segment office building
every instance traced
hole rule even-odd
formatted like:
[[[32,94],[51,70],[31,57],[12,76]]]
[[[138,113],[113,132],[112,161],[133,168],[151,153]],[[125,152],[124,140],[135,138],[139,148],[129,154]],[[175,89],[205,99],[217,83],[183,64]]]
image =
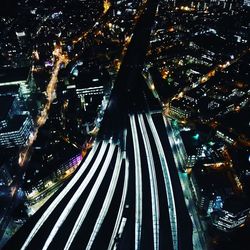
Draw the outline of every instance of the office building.
[[[1,106],[0,113],[0,131],[5,127],[7,127],[8,121],[9,120],[15,115],[19,114],[20,112],[20,111],[17,98],[12,96],[0,96],[0,108]]]
[[[0,164],[0,186],[7,186],[11,185],[11,184],[13,180],[13,179],[10,173],[6,164],[4,163],[2,164]]]
[[[0,130],[0,147],[6,148],[19,147],[25,145],[33,129],[33,122],[30,116],[26,115],[17,115],[8,121],[7,126]]]
[[[249,215],[250,210],[248,202],[242,198],[233,196],[225,200],[221,209],[216,209],[218,210],[211,214],[212,224],[214,226],[218,229],[227,232],[232,231],[240,227],[244,226]]]
[[[32,79],[29,68],[21,68],[15,69],[11,68],[13,69],[0,69],[0,88],[6,86],[11,87],[9,86],[14,86],[19,85],[20,87],[19,91],[18,91],[20,96],[25,99],[25,100],[29,98],[32,92],[34,91],[36,87],[34,82]]]

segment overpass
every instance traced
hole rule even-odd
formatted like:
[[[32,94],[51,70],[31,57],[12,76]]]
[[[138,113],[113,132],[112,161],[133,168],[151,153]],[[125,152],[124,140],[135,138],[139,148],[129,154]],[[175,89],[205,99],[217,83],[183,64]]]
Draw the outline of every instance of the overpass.
[[[98,137],[95,142],[93,147],[74,175],[30,220],[10,241],[4,249],[14,250],[39,249],[43,250],[52,249],[110,249],[143,249],[165,250],[192,249],[192,224],[186,207],[165,126],[161,113],[151,113],[152,108],[156,106],[154,98],[143,79],[141,73],[157,6],[157,0],[148,0],[145,9],[136,26],[132,40],[125,56],[114,87],[111,96]]]

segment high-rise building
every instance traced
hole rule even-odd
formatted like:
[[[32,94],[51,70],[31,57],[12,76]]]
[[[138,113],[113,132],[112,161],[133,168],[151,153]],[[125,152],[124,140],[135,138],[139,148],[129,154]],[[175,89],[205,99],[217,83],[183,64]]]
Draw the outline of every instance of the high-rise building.
[[[6,164],[4,163],[2,164],[0,164],[0,186],[8,186],[12,183],[13,179],[10,173]]]
[[[5,127],[7,127],[8,122],[9,118],[10,120],[14,115],[19,114],[19,109],[18,105],[17,98],[12,96],[0,96],[0,108],[1,106],[0,113],[0,131]]]
[[[20,68],[16,69],[1,69],[0,72],[0,88],[5,86],[9,86],[9,87],[13,85],[15,86],[18,85],[20,86],[19,93],[24,99],[28,99],[33,91],[35,90],[35,85],[30,73],[30,69],[28,68]]]
[[[8,122],[6,127],[0,130],[0,147],[9,148],[14,147],[18,147],[24,145],[27,141],[33,129],[33,122],[30,116],[26,115],[16,115],[10,120]]]

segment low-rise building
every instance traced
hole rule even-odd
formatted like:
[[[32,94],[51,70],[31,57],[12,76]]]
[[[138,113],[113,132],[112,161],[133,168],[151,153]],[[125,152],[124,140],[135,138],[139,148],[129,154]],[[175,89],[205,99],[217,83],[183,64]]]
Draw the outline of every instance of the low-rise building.
[[[216,136],[221,139],[225,141],[227,143],[231,145],[236,142],[235,141],[230,135],[229,137],[229,134],[224,131],[220,130],[217,130],[216,132]]]

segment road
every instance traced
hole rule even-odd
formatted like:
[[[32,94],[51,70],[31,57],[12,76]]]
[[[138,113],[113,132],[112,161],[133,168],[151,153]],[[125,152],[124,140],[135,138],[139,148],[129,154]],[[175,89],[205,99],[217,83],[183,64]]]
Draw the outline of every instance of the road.
[[[36,139],[39,131],[39,128],[45,124],[48,118],[48,116],[50,109],[52,103],[55,98],[55,93],[57,85],[58,80],[58,76],[60,69],[61,65],[64,64],[66,65],[68,63],[68,59],[66,55],[62,53],[62,50],[60,46],[57,46],[52,53],[55,61],[51,77],[46,89],[46,93],[47,99],[43,109],[37,117],[35,122],[35,126],[34,130],[30,135],[28,140],[26,144],[21,150],[19,153],[19,156],[18,163],[20,167],[26,166],[25,165],[29,159],[30,154],[29,154],[31,147]]]

